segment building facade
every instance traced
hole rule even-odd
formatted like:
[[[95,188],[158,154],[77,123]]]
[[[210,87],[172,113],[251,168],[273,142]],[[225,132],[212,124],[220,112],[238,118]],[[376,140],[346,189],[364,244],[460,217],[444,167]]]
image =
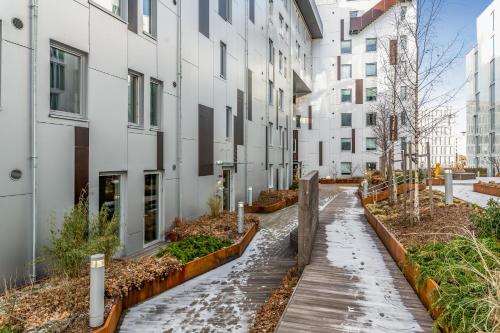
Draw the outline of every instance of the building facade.
[[[388,91],[387,79],[391,39],[397,42],[398,47],[407,47],[407,37],[394,35],[395,23],[410,18],[412,6],[403,1],[376,1],[321,0],[316,2],[324,26],[323,39],[313,40],[313,86],[312,93],[296,99],[294,106],[295,123],[294,136],[294,167],[304,173],[318,168],[321,177],[346,178],[364,175],[366,171],[379,169],[380,152],[377,146],[377,139],[373,129],[377,121],[377,107],[378,97]]]
[[[218,0],[183,1],[161,0],[126,1],[122,0],[10,0],[0,3],[0,205],[0,274],[3,279],[20,279],[32,270],[31,261],[41,255],[50,238],[51,220],[60,226],[65,213],[84,195],[88,196],[90,212],[95,213],[104,205],[120,217],[121,255],[130,255],[161,241],[177,217],[188,218],[207,212],[207,200],[215,194],[222,195],[224,209],[234,210],[237,202],[247,200],[247,188],[252,186],[254,197],[267,188],[288,188],[292,175],[292,125],[294,96],[311,92],[312,86],[313,40],[322,37],[322,23],[313,0],[242,1]]]
[[[429,142],[430,148],[430,158],[432,167],[439,163],[441,167],[451,168],[456,165],[458,158],[458,145],[459,135],[456,131],[456,114],[451,107],[442,107],[444,108],[439,108],[428,114],[422,120],[422,128],[429,129],[429,131],[425,135],[420,146],[420,150],[422,154],[426,154],[426,142]]]
[[[500,139],[496,139],[500,133],[500,113],[497,106],[497,97],[500,93],[496,85],[497,70],[496,61],[497,55],[500,54],[496,41],[496,31],[500,23],[497,13],[500,9],[500,1],[494,0],[477,19],[476,23],[477,37],[477,45],[466,55],[466,75],[468,79],[465,89],[467,96],[466,108],[467,116],[467,162],[470,167],[481,167],[487,169],[488,176],[493,176],[500,171],[496,168],[500,161]]]

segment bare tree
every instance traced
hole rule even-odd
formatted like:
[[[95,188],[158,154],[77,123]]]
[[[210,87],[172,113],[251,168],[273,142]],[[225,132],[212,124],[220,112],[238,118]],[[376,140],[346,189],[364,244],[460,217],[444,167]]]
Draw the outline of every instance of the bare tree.
[[[393,148],[393,143],[390,136],[390,117],[392,112],[391,105],[390,101],[385,94],[379,94],[377,97],[377,102],[371,106],[371,111],[375,114],[374,119],[375,124],[371,127],[376,141],[377,146],[381,153],[384,163],[381,167],[381,171],[384,176],[387,177],[387,171],[388,155],[389,151]]]

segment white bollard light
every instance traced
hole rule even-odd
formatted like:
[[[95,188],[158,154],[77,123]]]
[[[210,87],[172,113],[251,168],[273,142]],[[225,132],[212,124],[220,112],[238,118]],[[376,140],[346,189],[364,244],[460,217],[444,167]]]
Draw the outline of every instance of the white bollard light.
[[[240,201],[239,203],[238,201],[238,232],[239,234],[243,234],[244,230],[244,203]]]
[[[105,254],[96,254],[91,256],[90,261],[90,298],[89,321],[89,326],[93,328],[100,327],[104,322],[104,288],[105,266]]]
[[[368,195],[368,182],[369,181],[365,180],[363,182],[363,196],[365,199]]]
[[[453,202],[453,175],[451,170],[445,170],[445,204],[450,206]]]
[[[248,206],[252,206],[253,204],[253,191],[252,187],[248,187],[248,193],[247,191],[248,201]]]

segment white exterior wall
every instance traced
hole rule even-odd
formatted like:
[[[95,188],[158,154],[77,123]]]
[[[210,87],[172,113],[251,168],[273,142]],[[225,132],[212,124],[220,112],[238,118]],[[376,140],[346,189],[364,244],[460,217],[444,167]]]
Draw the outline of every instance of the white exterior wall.
[[[198,1],[177,1],[157,0],[157,38],[129,31],[127,21],[117,17],[91,2],[83,0],[39,0],[37,97],[38,101],[37,132],[37,256],[42,255],[42,249],[49,241],[51,215],[60,226],[64,214],[73,206],[75,170],[74,153],[74,127],[89,127],[89,202],[92,212],[98,211],[99,175],[105,173],[121,174],[122,180],[122,224],[123,256],[134,253],[144,248],[144,172],[158,171],[161,175],[160,238],[171,228],[176,217],[195,217],[207,212],[207,199],[215,193],[217,181],[221,179],[222,167],[215,164],[213,176],[198,177],[198,126],[198,104],[214,108],[214,161],[232,162],[234,132],[229,140],[225,138],[226,106],[237,112],[237,89],[245,93],[244,146],[238,146],[238,171],[233,177],[232,209],[238,201],[245,201],[247,187],[252,185],[254,197],[269,186],[288,188],[291,181],[291,136],[293,67],[306,83],[311,81],[311,38],[302,18],[298,16],[302,28],[296,29],[296,5],[294,1],[274,1],[272,15],[267,1],[255,1],[255,24],[248,19],[248,1],[232,1],[232,23],[225,22],[218,13],[218,0],[210,0],[210,34],[209,39],[198,31]],[[22,277],[29,269],[32,241],[31,209],[30,70],[30,0],[8,0],[0,4],[0,225],[0,252],[7,255],[0,256],[0,277]],[[84,54],[85,111],[83,118],[57,117],[49,111],[50,79],[50,41],[59,43]],[[164,134],[164,170],[157,170],[157,131],[149,126],[150,78],[163,81],[161,130]],[[143,127],[128,126],[127,108],[128,104],[127,77],[129,69],[140,73],[143,79],[142,93]],[[247,67],[253,72],[252,95],[252,121],[246,121],[247,103]],[[305,71],[292,52],[295,39],[300,39],[308,63]],[[220,77],[220,40],[227,44],[227,75],[225,79]],[[274,122],[274,145],[270,146],[267,167],[265,137],[269,122]],[[274,67],[268,63],[269,38],[273,39],[275,50]],[[288,130],[288,138],[280,148],[277,125]],[[284,91],[284,109],[276,113],[278,88]],[[274,105],[268,105],[268,80],[274,81]],[[287,59],[286,67],[280,72],[278,66],[279,49]],[[24,173],[20,180],[11,180],[8,173],[16,168]],[[289,27],[288,34],[280,35],[280,13]],[[24,22],[23,30],[16,30],[10,22],[16,16]],[[138,30],[142,31],[142,1],[138,1]],[[273,174],[273,184],[268,184],[269,175]],[[181,42],[178,42],[179,14]],[[178,70],[183,78],[179,82]]]
[[[447,108],[441,108],[436,110],[431,114],[422,120],[422,128],[433,128],[432,132],[423,139],[420,148],[421,154],[426,154],[425,142],[429,142],[431,153],[431,167],[434,167],[438,162],[443,167],[450,168],[454,166],[457,161],[457,144],[458,136],[455,132],[456,120],[456,113],[449,107]],[[426,163],[425,157],[421,162]]]
[[[495,175],[491,159],[500,159],[500,111],[498,107],[498,100],[500,96],[500,86],[494,82],[500,73],[498,57],[500,51],[496,32],[500,26],[500,1],[494,0],[477,19],[476,23],[477,31],[477,46],[466,55],[466,74],[468,81],[465,88],[467,96],[467,155],[468,165],[472,167],[486,167],[489,176]],[[490,64],[493,60],[495,63],[494,76],[490,74]],[[494,84],[494,95],[490,94],[490,87]],[[477,52],[477,67],[475,56]],[[477,84],[475,77],[477,72]]]

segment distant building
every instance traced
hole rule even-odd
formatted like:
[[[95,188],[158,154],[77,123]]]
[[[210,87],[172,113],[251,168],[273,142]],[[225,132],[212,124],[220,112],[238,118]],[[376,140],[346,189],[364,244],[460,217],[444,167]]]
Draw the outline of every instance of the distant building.
[[[429,142],[431,153],[431,166],[435,166],[438,162],[443,167],[453,167],[457,160],[457,143],[458,137],[455,131],[456,123],[456,115],[453,109],[448,107],[444,107],[434,111],[426,117],[422,119],[422,128],[428,128],[432,129],[429,134],[425,136],[421,142],[420,149],[422,154],[426,154],[426,142]]]

